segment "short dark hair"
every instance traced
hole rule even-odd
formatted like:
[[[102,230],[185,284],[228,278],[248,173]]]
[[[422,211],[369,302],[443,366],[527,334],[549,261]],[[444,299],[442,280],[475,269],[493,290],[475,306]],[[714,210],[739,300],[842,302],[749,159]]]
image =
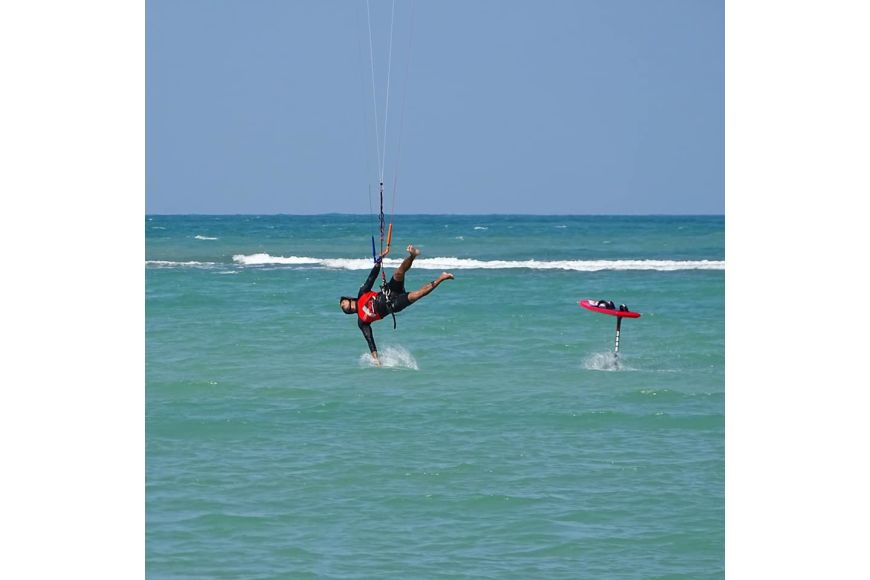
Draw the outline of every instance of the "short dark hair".
[[[352,301],[357,299],[355,298],[344,296],[343,295],[340,299],[339,304],[341,308],[342,304],[342,302],[346,300],[350,303]],[[356,312],[353,310],[349,311],[345,310],[342,306],[342,312],[343,311],[347,314],[353,314]]]

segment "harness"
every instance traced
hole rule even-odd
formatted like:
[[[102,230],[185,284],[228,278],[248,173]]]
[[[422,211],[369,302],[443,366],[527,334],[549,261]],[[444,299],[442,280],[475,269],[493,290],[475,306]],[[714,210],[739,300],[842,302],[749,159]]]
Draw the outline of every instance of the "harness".
[[[385,275],[382,268],[382,280],[381,291],[384,296],[387,310],[392,317],[394,330],[396,330],[397,326],[395,314],[392,308],[392,292],[388,286],[385,279]]]
[[[374,301],[379,294],[383,294],[387,310],[392,317],[394,325],[394,329],[396,329],[396,323],[395,314],[392,309],[391,298],[392,293],[388,287],[384,285],[380,293],[371,291],[365,293],[357,299],[357,315],[363,322],[369,324],[383,318],[377,311],[375,307]]]

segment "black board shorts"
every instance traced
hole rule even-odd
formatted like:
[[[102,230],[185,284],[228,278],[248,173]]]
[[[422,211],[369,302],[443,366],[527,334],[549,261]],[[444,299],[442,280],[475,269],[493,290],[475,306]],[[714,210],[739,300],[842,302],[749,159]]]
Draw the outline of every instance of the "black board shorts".
[[[395,278],[391,277],[385,288],[389,292],[388,297],[389,307],[392,312],[395,313],[399,312],[411,304],[408,294],[404,286],[404,282],[397,281]]]

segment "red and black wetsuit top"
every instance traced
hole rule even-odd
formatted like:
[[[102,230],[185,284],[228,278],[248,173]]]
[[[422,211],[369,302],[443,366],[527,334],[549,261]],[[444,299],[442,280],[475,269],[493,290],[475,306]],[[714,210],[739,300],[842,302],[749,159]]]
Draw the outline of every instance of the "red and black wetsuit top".
[[[364,293],[357,298],[357,313],[359,318],[362,322],[370,324],[370,323],[381,319],[383,317],[377,312],[376,303],[376,298],[382,293],[371,291]]]

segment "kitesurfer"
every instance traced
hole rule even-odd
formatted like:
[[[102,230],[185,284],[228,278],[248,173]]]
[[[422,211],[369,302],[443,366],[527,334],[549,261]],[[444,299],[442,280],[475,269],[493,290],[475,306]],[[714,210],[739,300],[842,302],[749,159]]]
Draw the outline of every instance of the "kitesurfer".
[[[428,294],[445,280],[454,278],[453,273],[443,272],[435,279],[413,292],[406,292],[404,285],[405,272],[410,269],[414,260],[421,252],[412,245],[407,246],[408,255],[383,288],[383,292],[372,292],[372,287],[380,271],[382,259],[389,253],[389,247],[377,258],[374,266],[365,282],[360,288],[356,298],[340,297],[340,307],[347,314],[356,314],[358,325],[363,334],[375,363],[379,364],[377,348],[372,334],[371,323],[381,319],[387,315],[399,312]]]

